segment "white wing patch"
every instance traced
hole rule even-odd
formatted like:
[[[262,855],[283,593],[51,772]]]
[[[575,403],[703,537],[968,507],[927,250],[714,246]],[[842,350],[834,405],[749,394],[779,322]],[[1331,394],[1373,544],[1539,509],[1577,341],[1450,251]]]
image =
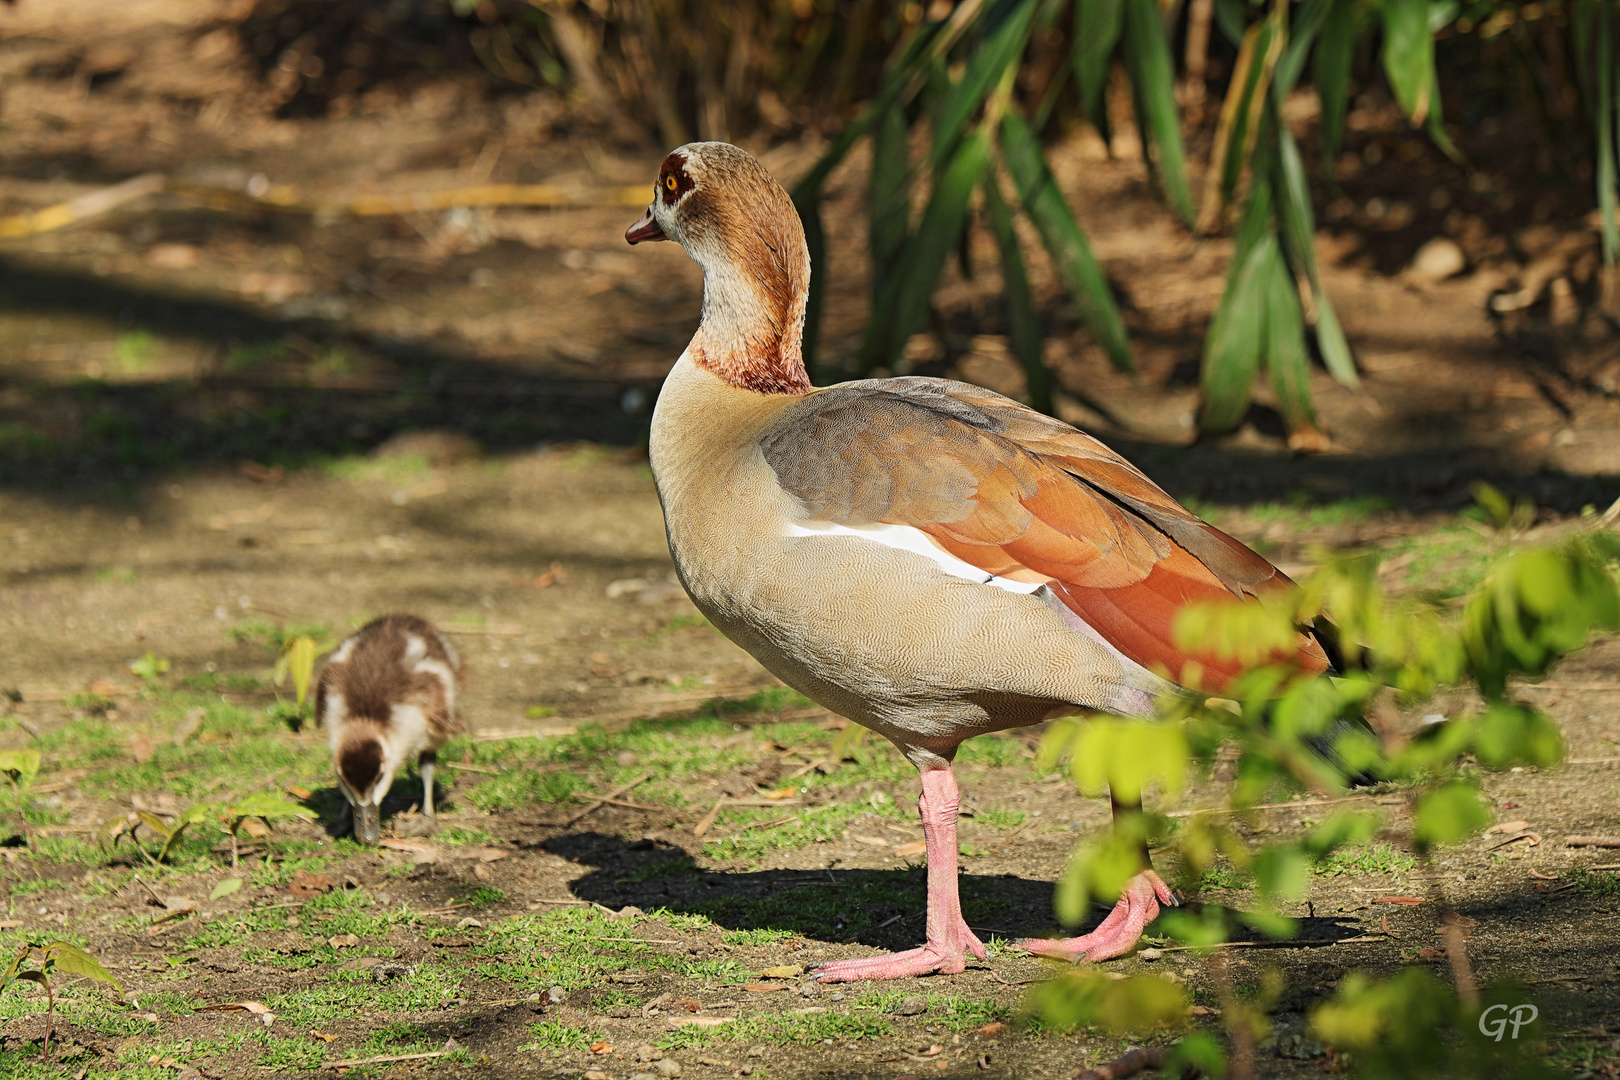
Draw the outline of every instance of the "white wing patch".
[[[390,775],[405,767],[419,754],[428,741],[428,733],[426,717],[422,708],[414,703],[397,703],[392,706],[389,729],[384,739],[385,751],[385,768]]]
[[[910,526],[887,524],[853,527],[826,522],[807,520],[787,523],[786,535],[796,537],[847,535],[923,556],[933,561],[940,570],[954,577],[992,586],[1016,593],[1031,594],[1045,587],[1045,582],[1034,583],[1017,581],[989,574],[941,549],[922,531]]]
[[[456,702],[456,682],[454,674],[446,664],[436,660],[425,658],[416,662],[412,670],[418,673],[430,674],[438,678],[443,685],[447,712],[453,715]]]
[[[341,744],[345,720],[347,715],[347,705],[343,694],[336,690],[328,690],[325,700],[325,711],[320,720],[327,727],[329,734],[329,742],[332,753],[336,754]]]

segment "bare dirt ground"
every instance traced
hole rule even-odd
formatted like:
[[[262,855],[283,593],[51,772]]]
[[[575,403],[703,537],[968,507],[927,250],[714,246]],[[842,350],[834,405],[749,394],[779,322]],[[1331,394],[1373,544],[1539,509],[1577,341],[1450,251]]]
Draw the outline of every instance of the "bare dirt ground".
[[[265,180],[332,201],[501,181],[557,184],[595,205],[358,217],[282,213],[168,194],[59,231],[0,243],[0,746],[41,749],[24,846],[6,847],[4,942],[76,940],[105,961],[130,999],[84,985],[63,991],[59,1060],[39,1062],[42,1000],[11,989],[0,1000],[0,1064],[15,1075],[243,1076],[405,1055],[438,1055],[341,1067],[366,1075],[803,1077],[1058,1076],[1114,1057],[1126,1044],[1091,1031],[1063,1036],[1013,1024],[1025,985],[1048,970],[1005,946],[963,974],[877,987],[816,988],[796,972],[817,960],[915,944],[922,933],[913,774],[886,746],[834,745],[836,719],[789,693],[704,623],[672,583],[642,441],[656,385],[696,324],[700,275],[673,244],[626,249],[623,185],[646,185],[664,149],[603,146],[548,98],[492,94],[475,78],[372,93],[345,117],[269,120],[217,4],[25,0],[0,10],[0,213],[24,213],[148,170],[216,187]],[[1620,349],[1603,308],[1581,190],[1515,158],[1515,116],[1464,142],[1473,170],[1451,165],[1366,99],[1319,208],[1329,287],[1365,372],[1364,392],[1313,382],[1334,452],[1296,458],[1264,407],[1234,437],[1191,444],[1200,338],[1221,286],[1228,244],[1188,237],[1151,197],[1139,161],[1077,134],[1054,151],[1063,181],[1128,308],[1140,373],[1110,371],[1049,279],[1038,282],[1066,416],[1107,438],[1167,487],[1294,573],[1329,549],[1386,551],[1388,585],[1460,596],[1509,540],[1461,514],[1482,478],[1535,505],[1544,530],[1620,498]],[[1569,763],[1485,778],[1502,820],[1525,820],[1540,844],[1480,837],[1446,854],[1439,867],[1482,977],[1533,983],[1557,1061],[1579,1076],[1620,1074],[1614,1024],[1620,896],[1603,852],[1565,847],[1566,836],[1617,831],[1620,646],[1607,640],[1525,693],[1561,724]],[[268,679],[277,641],[300,628],[331,636],[387,610],[419,611],[453,633],[469,659],[468,734],[446,752],[439,837],[373,853],[327,835],[339,807],[319,731],[291,730]],[[1289,977],[1260,1074],[1311,1077],[1336,1066],[1303,1033],[1305,1011],[1350,968],[1436,962],[1433,906],[1377,903],[1428,889],[1407,853],[1382,842],[1322,870],[1299,911],[1307,947],[1232,950],[1233,980],[1254,994],[1272,965]],[[1029,738],[1007,737],[963,749],[965,893],[972,922],[999,940],[1053,931],[1050,881],[1107,808],[1035,767]],[[913,368],[1021,391],[1000,327],[992,245],[975,238],[976,275],[947,281],[940,338],[916,341]],[[139,809],[162,816],[258,790],[290,791],[322,816],[250,839],[238,868],[204,829],[156,866],[152,833],[97,846],[100,826]],[[852,354],[867,313],[858,159],[834,180],[826,348],[833,361]],[[1421,243],[1442,233],[1467,253],[1468,272],[1436,285],[1404,270]],[[1212,1008],[1209,963],[1169,953],[1114,962],[1112,969],[1168,971]],[[758,149],[780,177],[807,168],[820,144],[812,139]],[[1255,830],[1296,830],[1321,815],[1302,805],[1256,815]],[[1243,907],[1244,879],[1210,880],[1201,899]],[[395,784],[391,813],[413,805],[412,776]],[[127,664],[149,653],[170,666],[140,677]],[[201,1010],[248,999],[275,1015]],[[722,796],[761,803],[731,807],[696,832]],[[574,816],[632,780],[623,802]],[[1398,820],[1398,792],[1367,797]]]

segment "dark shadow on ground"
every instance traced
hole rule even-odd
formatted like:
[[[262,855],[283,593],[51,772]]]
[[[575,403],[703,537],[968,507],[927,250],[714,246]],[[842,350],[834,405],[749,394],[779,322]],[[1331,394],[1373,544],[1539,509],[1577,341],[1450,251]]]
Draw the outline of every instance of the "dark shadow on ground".
[[[677,847],[648,840],[629,843],[618,837],[597,833],[570,833],[540,843],[543,851],[600,868],[573,882],[574,895],[616,910],[628,905],[704,915],[725,929],[737,931],[783,931],[810,938],[898,950],[914,947],[924,939],[925,868],[826,870],[707,871]],[[1053,884],[1008,874],[993,876],[962,873],[960,883],[964,912],[969,925],[983,937],[1021,938],[1058,936],[1053,913]],[[1294,948],[1322,945],[1364,933],[1354,923],[1336,917],[1300,918],[1298,935],[1288,943]],[[1107,912],[1099,906],[1082,929],[1093,927]],[[1260,936],[1238,933],[1232,940],[1261,941]]]
[[[154,382],[82,381],[69,385],[28,382],[0,369],[0,486],[63,498],[92,498],[106,484],[124,487],[176,471],[237,463],[243,459],[294,466],[327,456],[361,453],[402,431],[436,427],[466,433],[492,452],[527,449],[544,442],[583,440],[630,446],[643,443],[657,386],[541,371],[479,355],[455,343],[354,336],[335,323],[311,319],[275,319],[247,306],[196,295],[176,295],[0,256],[0,311],[86,315],[110,319],[151,333],[203,341],[216,356],[193,378]],[[1111,434],[1107,441],[1177,497],[1232,504],[1291,499],[1320,503],[1375,496],[1395,509],[1442,510],[1467,506],[1479,480],[1564,515],[1620,498],[1620,476],[1573,474],[1547,469],[1529,474],[1506,452],[1461,443],[1453,449],[1372,456],[1299,457],[1207,443],[1181,448]],[[302,360],[237,371],[224,361],[232,350],[276,345],[293,337],[314,351],[339,345],[357,355],[365,374],[351,378],[317,376]],[[1435,430],[1456,425],[1450,412],[1432,417]],[[623,348],[637,348],[627,329]]]

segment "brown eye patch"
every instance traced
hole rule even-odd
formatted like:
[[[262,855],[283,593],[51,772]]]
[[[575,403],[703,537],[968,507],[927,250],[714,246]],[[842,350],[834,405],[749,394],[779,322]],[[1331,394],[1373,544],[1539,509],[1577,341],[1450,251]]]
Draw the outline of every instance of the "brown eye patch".
[[[686,193],[694,188],[695,184],[685,169],[686,160],[684,155],[672,152],[661,164],[659,186],[662,190],[667,205],[672,205],[681,199]]]

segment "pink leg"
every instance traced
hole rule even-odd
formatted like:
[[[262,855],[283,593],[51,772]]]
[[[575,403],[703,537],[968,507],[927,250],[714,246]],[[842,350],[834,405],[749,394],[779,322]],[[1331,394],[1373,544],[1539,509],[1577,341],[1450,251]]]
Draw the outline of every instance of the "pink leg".
[[[1121,956],[1134,948],[1147,924],[1158,915],[1161,903],[1173,907],[1177,903],[1169,888],[1153,870],[1149,869],[1139,873],[1127,883],[1115,907],[1099,926],[1086,935],[1066,940],[1026,940],[1019,943],[1021,947],[1034,954],[1058,959],[1098,961]]]
[[[986,949],[966,925],[961,912],[958,889],[958,855],[956,829],[960,797],[953,773],[948,767],[923,771],[919,808],[926,844],[927,874],[927,905],[926,946],[908,951],[868,958],[832,962],[813,969],[823,983],[907,977],[931,973],[954,974],[964,971],[966,952],[981,960],[987,959]]]

